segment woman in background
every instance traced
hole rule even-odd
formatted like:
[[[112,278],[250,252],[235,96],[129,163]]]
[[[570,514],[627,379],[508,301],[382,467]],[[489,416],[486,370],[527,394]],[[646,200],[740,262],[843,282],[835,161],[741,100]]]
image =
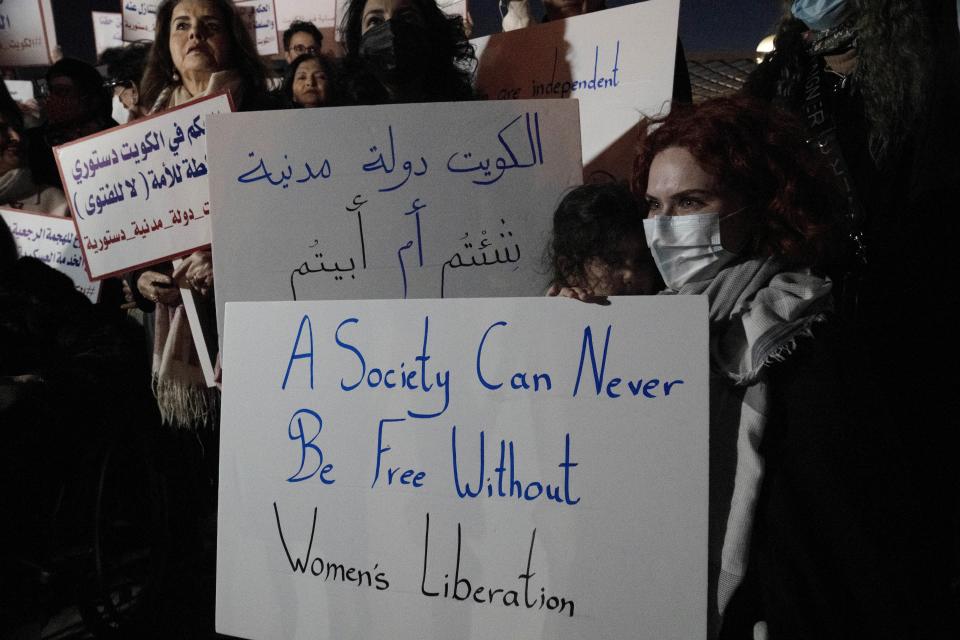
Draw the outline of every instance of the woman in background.
[[[373,104],[464,100],[473,98],[472,75],[476,61],[473,48],[465,35],[462,17],[445,15],[434,0],[350,0],[340,29],[345,47],[345,98],[355,104]]]
[[[287,103],[300,108],[310,108],[336,105],[335,92],[337,85],[334,61],[324,55],[313,53],[306,53],[295,58],[290,65],[281,88],[281,92]]]

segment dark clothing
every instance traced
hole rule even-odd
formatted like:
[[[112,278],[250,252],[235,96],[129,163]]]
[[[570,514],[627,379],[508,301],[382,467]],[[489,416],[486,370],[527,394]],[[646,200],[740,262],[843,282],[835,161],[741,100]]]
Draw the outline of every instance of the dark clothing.
[[[927,562],[932,561],[930,544],[937,542],[932,532],[917,526],[925,517],[913,491],[919,478],[906,462],[924,434],[897,424],[886,399],[899,392],[895,377],[875,380],[864,365],[867,353],[837,318],[816,327],[814,339],[800,339],[796,353],[767,370],[770,398],[768,427],[761,447],[767,470],[758,500],[748,573],[726,609],[720,639],[751,639],[754,622],[766,621],[771,640],[799,638],[823,639],[947,638],[949,608],[943,590],[930,589]]]

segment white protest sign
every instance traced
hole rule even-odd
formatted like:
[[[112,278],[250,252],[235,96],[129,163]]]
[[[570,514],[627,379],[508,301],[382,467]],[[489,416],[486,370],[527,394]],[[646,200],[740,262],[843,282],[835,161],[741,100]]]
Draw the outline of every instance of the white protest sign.
[[[262,56],[277,55],[280,51],[276,15],[273,0],[236,0],[234,3],[239,10],[247,10],[240,16],[246,21],[250,21],[247,25],[256,43],[258,54]]]
[[[282,32],[288,28],[293,21],[304,21],[312,23],[319,28],[332,28],[336,26],[336,0],[274,0],[276,8],[277,24],[278,31]]]
[[[48,21],[53,27],[53,17],[51,12],[46,14],[39,0],[0,1],[0,66],[35,66],[52,64],[50,49],[52,43],[48,43]]]
[[[35,97],[35,91],[33,82],[29,80],[3,80],[12,98],[15,102],[25,102]]]
[[[122,26],[122,39],[127,42],[153,41],[155,36],[156,14],[160,1],[144,1],[124,0],[122,12],[123,21]]]
[[[225,301],[368,298],[420,298],[539,295],[550,281],[542,256],[552,228],[552,213],[566,189],[581,182],[577,105],[570,101],[492,101],[295,110],[210,117],[211,204],[223,216],[213,220],[213,251],[220,326]]]
[[[228,94],[219,94],[55,148],[60,173],[77,226],[90,275],[94,280],[115,275],[191,252],[210,243],[209,213],[209,184],[205,119],[208,115],[232,111]]]
[[[465,17],[467,9],[467,4],[466,0],[438,0],[437,4],[443,12],[449,15],[457,15],[463,17]]]
[[[555,298],[228,304],[225,340],[218,521],[216,631],[245,638],[348,639],[630,638],[634,639],[705,638],[707,604],[708,408],[707,305],[704,297],[615,297],[608,308]]]
[[[598,175],[609,174],[619,179],[631,177],[640,116],[664,112],[672,95],[673,76],[680,0],[650,0],[639,3],[472,40],[479,61],[475,81],[478,91],[491,99],[544,98],[575,98],[579,100],[585,176],[589,181]]]
[[[73,221],[69,219],[15,210],[0,208],[0,213],[13,235],[20,257],[28,256],[36,258],[71,278],[76,288],[93,302],[97,301],[101,283],[91,281],[85,271],[83,258]]]
[[[122,37],[122,31],[123,21],[121,13],[117,13],[93,11],[91,14],[93,23],[96,52],[98,56],[108,48],[121,47],[125,44]]]

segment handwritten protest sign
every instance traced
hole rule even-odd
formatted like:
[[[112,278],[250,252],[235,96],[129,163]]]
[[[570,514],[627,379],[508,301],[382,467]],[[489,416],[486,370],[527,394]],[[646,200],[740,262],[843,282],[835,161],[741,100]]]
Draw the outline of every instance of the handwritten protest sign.
[[[35,95],[34,85],[32,81],[28,80],[3,80],[11,97],[16,102],[24,102],[33,99]]]
[[[332,28],[336,26],[336,0],[274,0],[276,5],[277,29],[281,32],[287,29],[293,21],[302,21],[311,22],[319,28]]]
[[[293,110],[265,114],[247,113],[210,117],[211,204],[223,216],[213,221],[213,248],[218,312],[227,301],[366,298],[403,298],[540,295],[549,281],[542,257],[552,225],[552,214],[564,191],[581,181],[577,104],[570,101],[520,101],[428,104]]]
[[[32,66],[52,64],[50,49],[53,43],[48,42],[48,22],[53,26],[53,14],[45,11],[40,1],[20,0],[13,2],[9,1],[0,3],[0,66]]]
[[[234,2],[256,43],[258,53],[262,56],[277,55],[280,51],[277,27],[276,13],[273,0],[238,0]]]
[[[206,125],[207,115],[232,111],[228,94],[220,94],[54,148],[61,176],[76,223],[90,275],[93,279],[100,279],[191,252],[210,243],[209,218],[210,212]]]
[[[122,39],[127,42],[153,41],[155,34],[156,13],[160,3],[158,0],[152,1],[144,1],[124,0],[122,14],[123,18],[122,31]]]
[[[97,301],[101,283],[91,281],[85,272],[83,256],[73,223],[70,219],[1,208],[0,213],[13,235],[19,257],[28,256],[36,258],[71,278],[76,288],[93,302]]]
[[[246,638],[397,638],[401,639],[578,638],[704,638],[706,616],[708,420],[707,304],[700,296],[614,298],[610,307],[553,299],[235,303],[227,305],[220,463],[216,631]]]
[[[125,44],[122,37],[123,18],[121,13],[117,13],[93,11],[91,14],[93,23],[96,52],[98,56],[106,49],[114,47],[121,47]]]
[[[479,61],[476,76],[476,88],[490,99],[547,98],[575,98],[579,101],[585,175],[587,179],[609,174],[622,180],[630,177],[640,114],[655,115],[665,110],[671,98],[680,0],[651,0],[644,2],[472,40]]]

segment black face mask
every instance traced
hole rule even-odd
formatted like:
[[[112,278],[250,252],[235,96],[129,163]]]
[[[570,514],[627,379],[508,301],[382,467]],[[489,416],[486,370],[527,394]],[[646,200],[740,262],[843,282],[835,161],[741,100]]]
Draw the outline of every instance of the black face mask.
[[[406,82],[424,73],[433,66],[436,56],[432,41],[420,17],[416,12],[408,10],[401,12],[390,19],[370,29],[361,36],[359,55],[372,71],[386,83]]]

